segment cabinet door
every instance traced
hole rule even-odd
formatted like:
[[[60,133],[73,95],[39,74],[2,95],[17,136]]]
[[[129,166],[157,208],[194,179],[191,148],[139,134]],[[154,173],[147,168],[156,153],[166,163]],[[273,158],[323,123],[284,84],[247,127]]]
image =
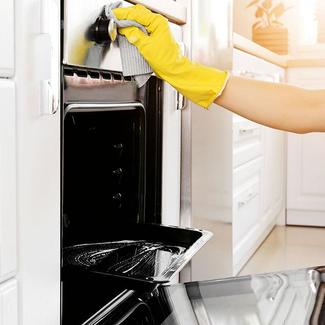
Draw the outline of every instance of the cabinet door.
[[[181,111],[177,111],[177,92],[169,85],[165,82],[164,87],[163,135],[163,164],[162,187],[162,223],[169,225],[179,225],[180,201],[180,181],[181,145]]]
[[[261,218],[269,221],[276,220],[280,212],[284,210],[284,171],[285,167],[284,158],[284,152],[285,138],[284,133],[264,126],[260,126],[261,138],[261,154],[264,158],[261,189],[261,209],[259,213]],[[264,81],[276,83],[284,79],[284,70],[275,65],[238,50],[234,50],[234,73],[246,77]],[[250,129],[244,129],[247,137],[250,133],[252,139],[256,131],[253,127]],[[254,147],[251,144],[250,153],[252,156]]]
[[[163,97],[163,145],[162,180],[162,223],[165,224],[178,226],[180,222],[180,191],[181,187],[180,183],[181,173],[181,117],[182,111],[177,109],[178,107],[178,92],[168,84],[164,82]],[[182,42],[182,29],[178,26],[174,24],[170,24],[171,31],[178,42]]]
[[[15,113],[15,95],[14,82],[7,80],[0,80],[0,98],[1,102],[0,111],[0,282],[14,275],[16,268],[16,153],[16,141],[15,136],[16,132]]]
[[[18,230],[19,282],[19,302],[21,306],[19,316],[21,324],[28,325],[36,325],[40,324],[53,325],[60,325],[60,113],[58,112],[54,115],[44,114],[46,107],[41,99],[40,85],[47,76],[48,56],[42,56],[42,51],[38,46],[40,27],[40,21],[35,13],[40,11],[39,5],[41,1],[29,0],[17,0],[16,20],[22,27],[17,28],[17,34],[16,51],[23,54],[17,56],[15,74],[17,93],[16,99],[17,115],[17,194],[19,201],[17,205],[17,215],[19,215]],[[57,16],[60,9],[60,1],[56,0],[57,6],[57,12],[52,11],[52,16]],[[52,43],[53,47],[60,45]],[[46,1],[41,3],[46,5]]]
[[[12,280],[5,283],[0,286],[0,325],[18,325],[18,309],[17,300],[18,302],[17,293],[17,280]]]
[[[324,170],[325,162],[325,134],[319,133],[313,133],[304,135],[288,134],[288,165],[287,210],[287,223],[295,225],[325,226],[325,174]],[[288,81],[295,85],[312,89],[325,88],[325,77],[324,79],[325,68],[299,68],[294,69],[289,69],[288,76]]]
[[[264,161],[262,180],[261,212],[263,217],[267,220],[275,219],[284,207],[284,165],[285,167],[284,158],[284,133],[267,127],[263,127],[263,134],[262,138],[264,153],[263,151]]]
[[[0,77],[8,77],[13,76],[14,70],[14,0],[6,0],[4,1],[0,1],[0,42],[1,46],[0,57]]]

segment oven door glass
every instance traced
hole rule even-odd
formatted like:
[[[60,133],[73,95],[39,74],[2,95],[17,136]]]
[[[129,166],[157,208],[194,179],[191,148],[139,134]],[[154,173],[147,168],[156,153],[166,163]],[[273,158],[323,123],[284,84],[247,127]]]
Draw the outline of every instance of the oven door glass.
[[[312,324],[321,324],[324,317],[324,289],[322,270],[305,269],[296,271],[257,275],[212,281],[188,283],[158,288],[160,293],[156,298],[154,314],[156,318],[156,323],[166,325],[233,325],[276,325],[293,324],[297,325]]]

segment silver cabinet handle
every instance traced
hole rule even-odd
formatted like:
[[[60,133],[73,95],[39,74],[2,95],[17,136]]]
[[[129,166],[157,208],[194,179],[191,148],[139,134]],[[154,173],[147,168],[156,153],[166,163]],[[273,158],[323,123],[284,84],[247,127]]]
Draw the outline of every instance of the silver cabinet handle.
[[[245,135],[254,133],[255,131],[259,129],[259,127],[254,127],[250,128],[242,128],[239,130],[239,134],[241,135]]]
[[[237,71],[233,71],[233,74],[239,76],[252,79],[261,80],[277,83],[279,83],[281,80],[281,75],[278,73],[260,73],[254,72],[247,70],[241,70]]]
[[[250,192],[245,199],[242,200],[238,202],[238,207],[241,208],[245,206],[259,194],[252,192]]]

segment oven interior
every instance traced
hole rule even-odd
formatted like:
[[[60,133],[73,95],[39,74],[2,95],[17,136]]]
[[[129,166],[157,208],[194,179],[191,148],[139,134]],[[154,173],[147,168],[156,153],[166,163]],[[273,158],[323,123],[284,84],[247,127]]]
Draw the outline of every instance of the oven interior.
[[[84,321],[89,317],[95,316],[88,324],[107,324],[108,316],[99,321],[99,311],[107,305],[123,290],[132,288],[140,281],[142,288],[166,283],[185,266],[192,257],[212,235],[206,231],[165,226],[161,224],[162,148],[163,129],[162,124],[162,82],[153,76],[144,88],[138,89],[133,79],[125,79],[119,72],[65,66],[63,73],[64,78],[62,126],[62,256],[61,260],[62,298],[62,324],[74,324],[73,318]],[[146,313],[147,307],[136,300],[133,305],[138,307],[133,310],[128,319],[139,313]],[[111,277],[120,283],[117,292],[109,283]],[[73,306],[80,298],[80,313],[75,315]],[[99,287],[105,291],[92,290]],[[132,324],[123,320],[122,324]]]

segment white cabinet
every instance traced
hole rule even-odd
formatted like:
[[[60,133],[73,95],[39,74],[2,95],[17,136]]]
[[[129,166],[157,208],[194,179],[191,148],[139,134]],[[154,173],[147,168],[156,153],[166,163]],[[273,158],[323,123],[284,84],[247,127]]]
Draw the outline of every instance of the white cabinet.
[[[0,42],[1,46],[0,57],[0,77],[9,77],[13,76],[14,72],[14,0],[6,0],[4,1],[0,1]]]
[[[193,110],[193,210],[194,227],[209,229],[217,235],[213,238],[199,254],[199,258],[194,258],[194,280],[228,276],[238,274],[241,269],[268,235],[281,216],[284,221],[285,204],[284,185],[285,163],[284,159],[285,149],[285,133],[262,126],[230,112],[220,107],[212,107],[209,111]],[[282,68],[239,50],[235,49],[233,55],[233,73],[241,76],[275,83],[284,80],[285,72]]]
[[[16,34],[17,38],[16,47],[17,52],[15,78],[17,93],[16,101],[17,113],[17,192],[18,202],[17,206],[18,224],[18,244],[19,312],[20,323],[26,325],[56,325],[60,324],[60,111],[53,115],[42,115],[43,108],[40,103],[40,86],[43,72],[47,69],[41,65],[47,63],[42,60],[36,61],[36,53],[40,51],[37,45],[38,33],[40,29],[40,22],[36,14],[39,10],[40,1],[30,0],[19,0],[17,4],[16,17]],[[59,12],[60,0],[56,0]]]
[[[17,285],[17,280],[12,280],[0,285],[0,325],[18,325],[18,308]]]
[[[181,165],[181,127],[182,111],[177,109],[178,107],[178,92],[172,87],[168,83],[164,82],[163,87],[163,137],[162,141],[163,147],[162,158],[163,156],[162,165],[162,223],[168,225],[173,225],[178,226],[180,223],[180,215]],[[171,30],[176,40],[182,44],[182,28],[174,24],[170,23]]]
[[[313,133],[304,135],[288,134],[288,164],[287,168],[288,172],[287,177],[287,223],[295,225],[325,226],[325,175],[324,171],[325,161],[325,134],[319,133]],[[295,85],[312,89],[325,88],[325,68],[293,68],[288,70],[288,82]]]
[[[0,282],[9,278],[15,274],[16,270],[16,184],[16,123],[15,118],[16,114],[15,109],[15,86],[13,81],[5,80],[0,80],[0,98],[1,102],[0,111]]]
[[[162,224],[179,226],[180,216],[180,188],[181,166],[181,111],[177,110],[177,92],[169,85],[165,82],[164,87],[164,98],[163,121],[163,164],[162,168],[163,172],[162,179]]]
[[[233,189],[234,193],[233,210],[233,271],[236,275],[266,237],[276,223],[280,214],[284,215],[284,171],[285,137],[283,132],[262,126],[234,114],[233,119]],[[278,82],[284,78],[284,70],[272,64],[241,51],[234,50],[234,73],[245,77],[271,82]]]

